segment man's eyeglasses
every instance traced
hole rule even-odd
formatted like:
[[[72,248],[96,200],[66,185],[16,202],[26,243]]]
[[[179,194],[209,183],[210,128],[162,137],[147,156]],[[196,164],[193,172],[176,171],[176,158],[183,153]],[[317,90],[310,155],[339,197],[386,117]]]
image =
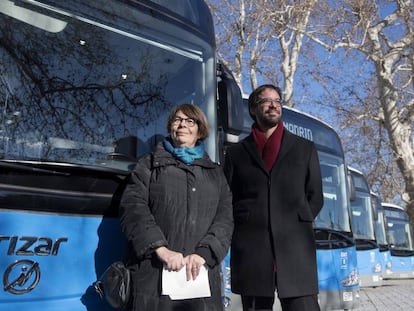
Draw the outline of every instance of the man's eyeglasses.
[[[198,120],[191,118],[187,118],[175,117],[172,123],[175,125],[180,125],[183,120],[187,127],[194,127],[197,123],[198,125]]]
[[[261,99],[256,102],[257,104],[262,106],[266,105],[270,105],[272,102],[275,106],[279,105],[279,106],[283,105],[283,100],[279,98],[275,99],[269,98],[265,98]]]

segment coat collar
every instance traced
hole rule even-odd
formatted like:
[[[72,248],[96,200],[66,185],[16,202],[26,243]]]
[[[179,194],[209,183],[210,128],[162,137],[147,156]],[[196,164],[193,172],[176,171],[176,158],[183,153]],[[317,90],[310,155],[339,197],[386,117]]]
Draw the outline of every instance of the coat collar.
[[[157,167],[171,165],[181,166],[188,167],[188,166],[179,160],[174,157],[171,153],[167,151],[163,145],[162,141],[157,144],[153,153],[152,162],[152,167]],[[200,166],[206,168],[215,168],[216,164],[210,159],[207,153],[204,153],[203,158],[198,159],[194,160],[193,164],[189,166]]]
[[[255,160],[262,170],[269,174],[269,172],[266,167],[264,162],[260,156],[255,142],[252,133],[240,142],[243,146],[252,157]],[[292,139],[294,134],[290,133],[289,131],[284,128],[283,133],[280,150],[277,158],[275,163],[273,167],[284,158],[289,151],[293,145],[294,139]]]

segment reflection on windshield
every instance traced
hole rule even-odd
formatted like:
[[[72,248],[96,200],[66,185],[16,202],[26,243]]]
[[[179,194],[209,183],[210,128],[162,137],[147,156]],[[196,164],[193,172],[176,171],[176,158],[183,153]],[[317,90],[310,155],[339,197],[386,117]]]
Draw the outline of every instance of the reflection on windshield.
[[[146,16],[146,24],[152,36],[169,37],[171,49],[166,48],[166,42],[161,45],[150,38],[145,39],[143,34],[135,33],[144,25],[135,25],[129,30],[115,31],[109,27],[102,28],[103,22],[95,23],[65,16],[58,16],[65,25],[59,32],[50,32],[9,15],[2,14],[0,9],[0,65],[0,98],[3,105],[0,126],[0,156],[4,159],[53,161],[97,165],[118,165],[114,161],[133,161],[151,150],[155,144],[167,134],[165,127],[167,115],[173,105],[184,102],[200,104],[204,102],[204,85],[203,52],[209,50],[193,44],[184,53],[173,46],[183,46],[179,38],[160,33],[167,31],[172,32],[174,27],[165,27],[160,21],[156,23]],[[131,13],[119,3],[119,16],[110,16],[112,26],[116,20],[126,20]],[[95,14],[101,19],[109,13],[95,10]]]
[[[347,196],[346,181],[345,171],[343,162],[340,158],[321,152],[319,154],[323,186],[324,205],[317,217],[315,221],[315,227],[342,231],[345,232],[350,232],[349,212],[349,208]]]
[[[15,5],[14,1],[2,0],[0,4],[0,12],[7,15],[41,29],[48,32],[60,32],[66,27],[67,23],[63,21],[53,17],[43,14]]]

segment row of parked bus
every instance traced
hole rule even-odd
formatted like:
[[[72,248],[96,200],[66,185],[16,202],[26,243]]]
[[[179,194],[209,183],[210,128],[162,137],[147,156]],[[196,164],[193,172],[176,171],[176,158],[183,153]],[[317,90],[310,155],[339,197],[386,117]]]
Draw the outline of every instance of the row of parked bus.
[[[206,142],[206,149],[213,161],[221,162],[226,144],[237,142],[250,132],[251,122],[246,103],[234,79],[217,58],[213,19],[204,0],[173,1],[115,0],[90,1],[30,0],[0,0],[0,101],[2,105],[0,120],[0,271],[4,287],[0,294],[0,311],[16,310],[47,311],[114,311],[95,291],[92,284],[113,261],[122,259],[127,247],[117,219],[119,200],[127,177],[138,158],[150,152],[159,139],[167,135],[165,126],[169,111],[177,103],[194,103],[205,112],[212,131]],[[375,279],[412,276],[413,254],[411,229],[406,212],[398,206],[377,203],[373,206],[376,196],[359,184],[351,191],[343,148],[337,132],[329,125],[305,113],[285,107],[282,120],[289,131],[315,142],[318,151],[323,181],[324,205],[314,224],[316,241],[321,310],[355,309],[358,305],[359,288]],[[241,310],[237,297],[230,292],[228,255],[224,264],[224,299],[228,310]],[[370,218],[356,207],[356,202],[363,202]],[[367,273],[361,266],[367,257]],[[371,222],[371,230],[362,223]],[[358,218],[361,222],[360,228],[355,224]]]
[[[414,278],[414,261],[413,226],[410,224],[407,212],[403,207],[394,204],[381,202],[381,199],[379,195],[371,191],[364,174],[352,167],[348,167],[351,184],[351,203],[352,227],[354,236],[356,243],[358,267],[360,283],[360,287],[372,287],[381,286],[386,279],[400,278]]]

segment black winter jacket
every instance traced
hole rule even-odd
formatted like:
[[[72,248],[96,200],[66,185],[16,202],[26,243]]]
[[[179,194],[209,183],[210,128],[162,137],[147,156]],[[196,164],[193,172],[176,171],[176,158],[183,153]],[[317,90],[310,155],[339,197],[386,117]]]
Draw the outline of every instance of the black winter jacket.
[[[230,244],[233,228],[232,201],[231,193],[225,177],[221,168],[210,160],[206,153],[202,159],[195,160],[192,165],[187,165],[176,159],[159,142],[154,153],[141,159],[130,175],[129,180],[121,200],[120,209],[120,218],[121,226],[131,246],[131,252],[130,259],[133,263],[132,272],[134,287],[134,298],[132,310],[162,310],[160,306],[165,310],[165,297],[161,296],[161,279],[162,263],[157,257],[154,251],[158,246],[166,246],[170,249],[181,253],[185,256],[194,253],[201,255],[205,260],[209,268],[209,275],[212,298],[200,299],[200,307],[193,306],[192,310],[222,310],[221,298],[220,265],[226,254]]]

